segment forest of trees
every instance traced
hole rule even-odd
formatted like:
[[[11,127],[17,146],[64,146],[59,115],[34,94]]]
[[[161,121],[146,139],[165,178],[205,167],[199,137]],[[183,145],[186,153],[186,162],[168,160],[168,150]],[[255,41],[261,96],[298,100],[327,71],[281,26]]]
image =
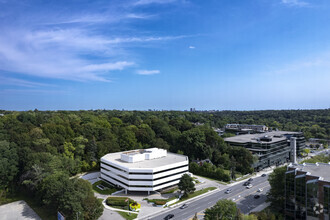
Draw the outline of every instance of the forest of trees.
[[[16,191],[27,193],[43,206],[47,206],[51,211],[61,210],[68,215],[76,212],[85,213],[85,219],[93,219],[102,212],[100,202],[94,197],[89,183],[71,177],[83,171],[99,170],[99,161],[102,156],[108,153],[141,148],[155,147],[166,149],[172,152],[188,155],[190,160],[211,158],[214,167],[203,167],[204,171],[209,171],[210,176],[220,174],[224,176],[224,181],[229,180],[223,171],[233,169],[237,172],[244,174],[251,172],[252,156],[246,149],[228,146],[219,135],[211,127],[222,127],[228,123],[264,124],[270,127],[282,130],[299,131],[304,131],[306,137],[329,138],[330,124],[330,110],[304,110],[264,111],[248,111],[195,112],[163,111],[156,112],[134,111],[108,111],[104,110],[86,111],[27,111],[21,112],[1,111],[0,122],[0,198]],[[61,184],[65,184],[70,188],[66,190],[76,189],[74,194],[67,193]],[[205,124],[201,126],[193,125],[197,122]],[[93,217],[92,213],[97,213]]]

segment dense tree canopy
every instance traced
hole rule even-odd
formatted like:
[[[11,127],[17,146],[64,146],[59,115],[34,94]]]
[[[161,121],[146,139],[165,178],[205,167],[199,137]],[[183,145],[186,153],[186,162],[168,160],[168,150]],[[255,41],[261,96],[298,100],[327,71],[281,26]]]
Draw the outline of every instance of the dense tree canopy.
[[[245,174],[251,172],[251,165],[254,159],[249,151],[243,148],[231,147],[224,142],[223,138],[217,135],[213,128],[221,128],[228,123],[237,123],[264,124],[274,129],[298,131],[303,131],[306,138],[330,138],[330,109],[324,110],[294,110],[272,111],[230,111],[208,112],[189,112],[167,111],[152,112],[140,111],[108,111],[104,110],[86,111],[27,111],[21,112],[1,111],[0,122],[0,189],[16,188],[17,190],[28,191],[35,200],[42,198],[42,204],[46,206],[53,204],[51,208],[54,210],[60,207],[67,212],[78,210],[83,212],[87,216],[96,216],[87,210],[97,208],[99,203],[94,196],[82,197],[80,191],[88,191],[84,183],[68,179],[83,171],[99,170],[99,158],[108,153],[140,148],[156,147],[163,148],[176,153],[182,153],[188,156],[190,160],[208,158],[213,162],[213,166],[206,165],[201,167],[192,166],[195,170],[194,172],[223,180],[228,181],[228,172]],[[72,198],[64,192],[59,193],[61,181],[78,190]],[[47,188],[52,189],[53,196],[43,192]],[[70,205],[61,203],[66,195]],[[56,182],[60,185],[51,185]]]

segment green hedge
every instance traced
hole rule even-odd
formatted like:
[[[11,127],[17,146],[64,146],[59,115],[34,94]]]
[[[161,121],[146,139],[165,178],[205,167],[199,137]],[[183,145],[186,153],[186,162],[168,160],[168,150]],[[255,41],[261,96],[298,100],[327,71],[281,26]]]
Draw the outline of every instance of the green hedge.
[[[125,206],[129,203],[129,204],[135,202],[135,201],[127,197],[108,197],[106,200],[106,204],[110,206]],[[124,201],[127,199],[129,199],[129,202],[126,202]]]

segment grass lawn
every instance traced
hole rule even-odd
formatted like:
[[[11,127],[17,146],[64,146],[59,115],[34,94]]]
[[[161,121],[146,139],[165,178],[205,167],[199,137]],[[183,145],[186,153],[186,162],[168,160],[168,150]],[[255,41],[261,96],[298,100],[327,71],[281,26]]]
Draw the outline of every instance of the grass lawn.
[[[105,195],[110,195],[115,192],[119,190],[119,189],[101,180],[102,181],[99,181],[95,182],[92,186],[94,191],[100,194]],[[105,188],[106,189],[102,190],[96,186],[101,185],[105,187]]]
[[[178,191],[178,187],[175,187],[175,188],[168,190],[165,191],[160,194],[167,194],[174,193],[177,189]]]
[[[230,183],[220,181],[215,179],[209,178],[210,177],[198,176],[212,181],[214,181],[220,184],[225,185],[229,184]],[[194,175],[197,176],[199,175]]]
[[[205,193],[209,191],[215,190],[217,188],[215,187],[210,187],[200,190],[193,192],[195,193],[190,194],[186,197],[181,197],[181,198],[178,202],[174,202],[176,203],[170,205],[170,206],[178,203],[192,198],[200,195]]]
[[[129,213],[117,211],[117,213],[118,213],[124,218],[127,220],[132,220],[136,218],[137,218],[138,215],[133,213]]]

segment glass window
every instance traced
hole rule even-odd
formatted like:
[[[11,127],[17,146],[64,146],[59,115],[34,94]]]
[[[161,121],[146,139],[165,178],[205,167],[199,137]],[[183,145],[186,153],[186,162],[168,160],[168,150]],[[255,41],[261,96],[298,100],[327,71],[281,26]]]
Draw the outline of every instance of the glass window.
[[[325,185],[324,188],[324,202],[323,206],[324,210],[323,209],[324,213],[324,219],[329,219],[330,211],[329,213],[330,197],[330,185]]]
[[[287,171],[285,175],[285,193],[286,191],[285,209],[287,214],[294,216],[295,208],[295,194],[294,190],[295,174],[295,170],[290,170],[292,171]]]
[[[295,177],[295,186],[296,210],[296,219],[300,219],[305,220],[306,218],[306,176],[304,175],[299,175]]]
[[[316,178],[315,180],[311,180],[307,181],[306,185],[307,187],[307,218],[312,219],[312,217],[318,217],[319,215],[319,210],[318,191],[318,181]]]

